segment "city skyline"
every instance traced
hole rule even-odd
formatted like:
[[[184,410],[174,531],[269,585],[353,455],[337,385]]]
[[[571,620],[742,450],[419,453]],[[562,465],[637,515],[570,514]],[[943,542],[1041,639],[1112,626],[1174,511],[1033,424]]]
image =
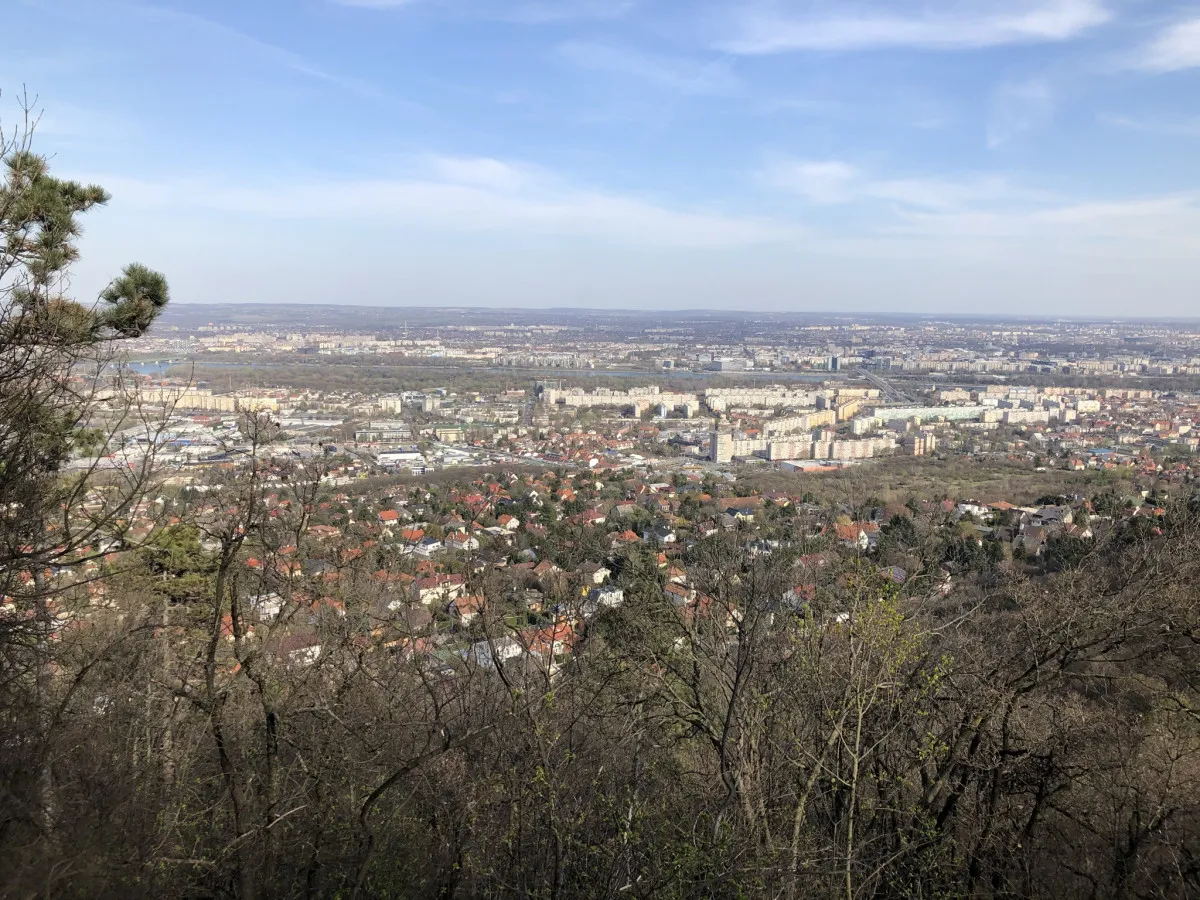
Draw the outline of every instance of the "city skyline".
[[[694,4],[585,0],[552,4],[366,0],[296,4],[19,3],[9,16],[30,40],[0,65],[4,120],[11,126],[17,89],[24,82],[45,111],[36,143],[59,173],[101,183],[115,195],[108,208],[89,214],[75,290],[84,299],[131,257],[168,272],[179,302],[292,302],[357,304],[941,313],[1125,317],[1193,315],[1200,226],[1194,95],[1200,69],[1200,13],[1189,5],[1061,0],[951,4]]]

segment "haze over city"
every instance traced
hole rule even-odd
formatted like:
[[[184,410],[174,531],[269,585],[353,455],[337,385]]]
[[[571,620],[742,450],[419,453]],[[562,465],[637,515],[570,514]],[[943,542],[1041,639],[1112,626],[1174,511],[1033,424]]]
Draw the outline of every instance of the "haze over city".
[[[88,251],[73,278],[77,294],[91,297],[128,258],[171,273],[174,302],[881,311],[1126,316],[1193,316],[1200,244],[1199,182],[1200,13],[1189,4],[1116,0],[973,0],[967,3],[865,2],[746,2],[365,0],[215,3],[21,2],[6,10],[6,25],[27,37],[0,60],[3,121],[12,125],[21,83],[38,99],[38,145],[60,173],[105,185],[114,198],[87,219]]]

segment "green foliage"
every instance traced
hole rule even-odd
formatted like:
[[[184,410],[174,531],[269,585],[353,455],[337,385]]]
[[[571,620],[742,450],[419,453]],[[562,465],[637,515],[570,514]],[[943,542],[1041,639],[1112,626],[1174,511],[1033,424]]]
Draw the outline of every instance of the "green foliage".
[[[1121,515],[1130,503],[1129,498],[1123,497],[1114,491],[1110,490],[1095,495],[1092,499],[1093,508],[1098,515],[1113,517]]]
[[[1047,572],[1058,572],[1075,568],[1085,561],[1094,548],[1094,542],[1071,535],[1063,534],[1053,534],[1048,540],[1042,556],[1043,564]]]
[[[101,293],[102,310],[91,310],[56,293],[59,281],[78,256],[76,241],[80,234],[79,215],[107,202],[110,195],[100,187],[51,177],[46,159],[22,147],[4,158],[5,179],[0,185],[0,257],[4,270],[17,269],[10,288],[14,306],[5,317],[4,326],[10,337],[25,328],[29,339],[60,346],[86,345],[110,336],[131,337],[142,335],[169,300],[165,277],[139,264],[131,264]]]
[[[881,546],[892,546],[902,549],[910,549],[916,546],[918,542],[918,537],[915,526],[911,518],[906,516],[895,515],[880,528],[881,540]]]
[[[107,434],[100,428],[81,428],[76,431],[73,441],[73,450],[83,456],[93,456],[102,450],[107,442]]]
[[[973,535],[961,535],[953,538],[947,542],[943,556],[944,560],[972,570],[981,571],[991,571],[1003,560],[1003,548],[999,542],[992,540],[982,541]]]
[[[197,527],[190,525],[174,525],[156,531],[138,550],[138,556],[154,586],[175,603],[192,601],[204,598],[210,591],[212,578],[216,571],[216,559],[203,549]]]
[[[77,260],[81,215],[109,199],[102,187],[52,177],[47,160],[31,151],[31,133],[0,129],[0,511],[0,672],[0,728],[17,737],[0,747],[0,794],[5,797],[0,839],[4,856],[12,862],[42,841],[60,847],[57,756],[64,747],[56,742],[72,722],[72,744],[94,751],[86,767],[71,766],[72,774],[120,765],[116,742],[98,740],[94,722],[132,702],[135,691],[124,680],[148,648],[151,633],[142,594],[111,567],[103,550],[126,536],[130,509],[142,496],[148,482],[146,469],[135,466],[114,475],[62,474],[71,455],[98,453],[129,411],[105,393],[116,339],[143,333],[167,301],[167,286],[162,276],[135,265],[93,309],[64,296],[72,264]],[[108,892],[136,879],[127,869],[106,879]],[[86,871],[99,862],[81,850],[70,864]],[[89,705],[82,709],[72,699],[89,678]],[[84,615],[94,606],[119,610],[112,619]],[[73,612],[87,639],[66,627]],[[63,803],[63,818],[70,819],[82,806]],[[201,572],[191,588],[204,592],[208,579]],[[113,646],[124,654],[125,667],[113,663]],[[138,786],[127,782],[122,788],[132,797]]]
[[[55,279],[78,257],[75,241],[81,231],[76,216],[108,201],[110,195],[98,186],[60,180],[50,176],[47,160],[24,147],[18,147],[3,159],[5,177],[0,186],[0,227],[4,241],[2,251],[5,258],[15,261],[23,267],[28,278],[15,296],[22,307],[47,298],[46,293]]]
[[[168,302],[169,293],[165,276],[136,263],[126,266],[120,276],[107,286],[100,296],[101,301],[108,306],[98,318],[98,324],[125,338],[142,336]]]
[[[52,177],[46,160],[28,149],[28,141],[18,141],[3,158],[4,179],[0,184],[0,322],[0,355],[6,360],[0,392],[0,415],[9,436],[0,444],[0,503],[13,502],[22,494],[24,507],[32,502],[27,489],[45,474],[57,472],[74,446],[93,450],[103,443],[97,434],[80,429],[79,421],[86,413],[86,403],[63,383],[62,375],[103,354],[107,339],[142,334],[169,299],[165,278],[140,265],[131,265],[102,295],[103,310],[89,309],[59,293],[70,266],[78,257],[79,216],[110,198],[102,188]]]

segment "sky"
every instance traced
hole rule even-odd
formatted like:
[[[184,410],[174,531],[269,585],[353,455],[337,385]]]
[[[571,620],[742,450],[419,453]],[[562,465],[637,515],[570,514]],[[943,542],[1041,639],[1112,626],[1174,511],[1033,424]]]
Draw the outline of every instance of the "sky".
[[[52,158],[54,173],[104,185],[114,199],[88,217],[72,288],[80,299],[94,296],[124,263],[137,260],[167,273],[175,302],[274,302],[389,305],[861,311],[1126,316],[1200,316],[1200,0],[456,0],[7,0],[0,70],[0,118],[12,129],[22,88],[37,99],[36,149]]]

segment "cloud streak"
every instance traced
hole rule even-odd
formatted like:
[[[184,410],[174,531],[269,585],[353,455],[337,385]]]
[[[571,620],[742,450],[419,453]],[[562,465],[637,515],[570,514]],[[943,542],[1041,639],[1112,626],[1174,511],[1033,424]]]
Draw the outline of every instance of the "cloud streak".
[[[1146,118],[1118,115],[1101,115],[1098,120],[1103,124],[1138,132],[1161,135],[1191,137],[1200,137],[1200,117],[1175,119],[1155,118]]]
[[[930,237],[1023,240],[1065,239],[1086,241],[1149,242],[1160,248],[1171,246],[1200,247],[1200,196],[1194,192],[1116,201],[1100,201],[1063,204],[1041,209],[997,211],[967,211],[944,214],[913,212],[905,215],[902,223],[895,228],[895,232]]]
[[[479,0],[457,5],[455,12],[486,19],[533,25],[575,20],[610,20],[620,18],[635,8],[636,0],[525,0],[521,3],[510,0]],[[330,0],[334,5],[371,10],[392,10],[418,5],[426,0]]]
[[[1200,17],[1180,21],[1166,28],[1152,41],[1141,48],[1132,61],[1132,67],[1149,72],[1162,74],[1181,71],[1200,67]]]
[[[811,203],[853,205],[870,214],[868,226],[856,228],[856,240],[898,240],[957,239],[975,241],[1017,241],[1053,239],[1065,241],[1126,240],[1194,247],[1200,246],[1200,192],[1183,192],[1147,197],[1077,200],[1023,186],[1002,175],[989,174],[955,178],[875,178],[843,160],[782,160],[758,173],[763,184],[793,192]]]
[[[1001,84],[992,97],[990,118],[986,130],[986,142],[989,149],[995,149],[1049,122],[1055,113],[1056,99],[1051,89],[1045,81],[1036,78],[1023,81]]]
[[[855,167],[839,160],[796,160],[776,163],[760,174],[761,179],[768,185],[795,193],[814,203],[821,204],[837,204],[849,202],[860,188],[860,171]]]
[[[774,6],[754,8],[735,18],[735,36],[719,45],[730,52],[750,55],[800,51],[850,51],[884,48],[905,48],[929,50],[957,50],[1067,41],[1111,20],[1111,12],[1098,0],[975,0],[965,3],[916,3],[892,0],[886,3],[851,4],[819,3],[816,12],[789,14]]]
[[[379,88],[364,80],[328,71],[295,52],[257,38],[218,22],[190,13],[154,7],[135,7],[139,15],[152,22],[177,27],[186,34],[189,44],[201,36],[205,36],[248,57],[315,80],[321,81],[357,95],[378,99],[384,95]]]
[[[573,186],[536,169],[489,158],[431,156],[424,159],[410,177],[367,179],[322,178],[233,185],[186,178],[164,182],[96,175],[87,176],[111,187],[117,202],[145,208],[191,207],[279,220],[368,222],[381,226],[435,228],[463,233],[490,232],[535,234],[591,239],[629,246],[721,249],[784,241],[799,237],[804,232],[798,227],[762,219],[728,215],[707,210],[673,208],[633,196]]]
[[[519,23],[534,25],[574,20],[593,20],[602,21],[619,19],[634,10],[637,5],[636,0],[532,0],[514,3],[509,0],[500,0],[499,9],[493,13],[494,17]]]
[[[577,67],[588,70],[625,76],[664,90],[690,95],[709,95],[726,96],[738,93],[741,87],[739,79],[721,62],[702,63],[686,59],[647,54],[624,48],[592,42],[573,41],[560,44],[557,50],[560,56]]]
[[[421,0],[331,0],[335,5],[358,8],[380,10],[395,9],[413,4]]]
[[[981,206],[1050,202],[1055,199],[1050,195],[1014,185],[1009,179],[998,175],[982,175],[959,179],[911,177],[897,178],[873,178],[854,165],[840,160],[782,160],[774,163],[759,173],[760,180],[769,186],[789,191],[817,204],[846,204],[868,202],[884,202],[901,209],[925,210],[946,212],[966,210]]]

